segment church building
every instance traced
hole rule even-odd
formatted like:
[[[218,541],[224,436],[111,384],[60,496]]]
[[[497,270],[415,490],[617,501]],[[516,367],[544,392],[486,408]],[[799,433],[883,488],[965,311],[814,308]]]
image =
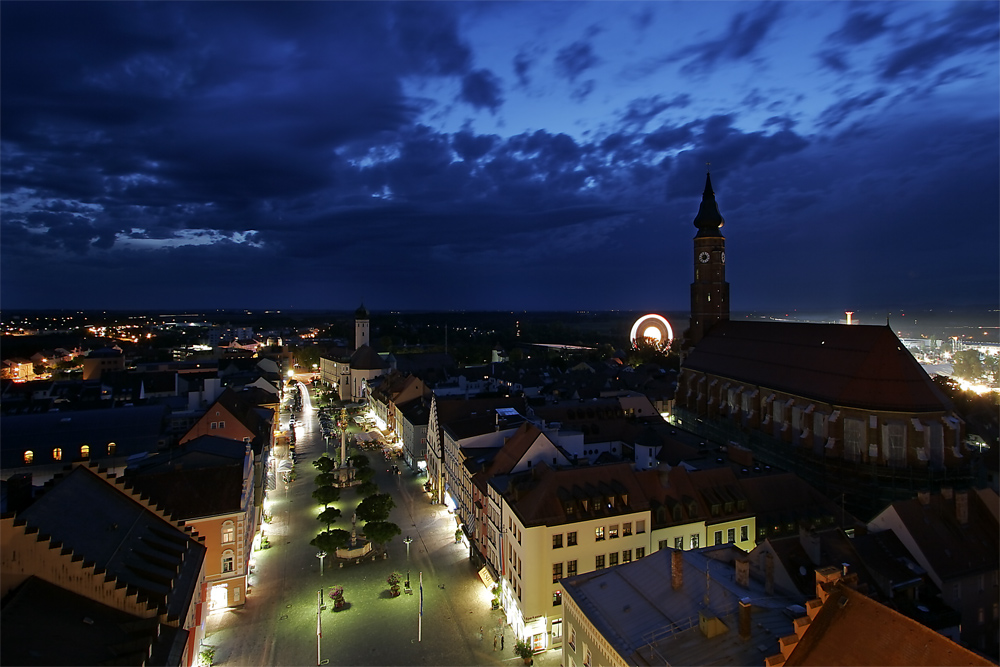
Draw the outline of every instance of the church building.
[[[691,319],[682,347],[682,365],[676,396],[675,417],[682,426],[718,443],[736,443],[752,450],[757,461],[793,471],[832,497],[843,495],[843,503],[860,518],[867,518],[895,499],[913,497],[917,491],[972,484],[972,464],[964,445],[964,423],[954,411],[953,406],[888,326],[873,326],[730,320],[729,284],[725,280],[726,253],[723,223],[708,174],[699,212],[694,221],[694,281],[691,286]]]

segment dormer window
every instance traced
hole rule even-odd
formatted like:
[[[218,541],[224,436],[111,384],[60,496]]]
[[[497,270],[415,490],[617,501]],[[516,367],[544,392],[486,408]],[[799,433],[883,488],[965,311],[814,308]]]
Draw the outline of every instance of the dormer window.
[[[612,495],[607,498],[608,502],[608,506],[609,508],[614,509],[615,505],[615,497]]]
[[[673,509],[673,520],[676,522],[682,522],[682,511],[680,505],[675,505]]]
[[[116,447],[116,443],[112,442],[108,444],[108,455],[112,457],[115,453]]]
[[[746,500],[744,499],[739,499],[737,502],[737,509],[740,511],[745,511],[746,509]]]
[[[53,459],[56,461],[60,461],[62,458],[62,449],[60,448],[54,448],[53,451]]]
[[[733,512],[734,504],[732,501],[729,501],[725,503],[725,511],[728,515],[729,514]]]
[[[628,494],[626,493],[622,493],[621,496],[621,500],[623,505],[626,506],[628,505]]]
[[[713,503],[711,507],[711,514],[714,518],[715,517],[719,516],[720,512],[720,504],[718,503]]]
[[[32,464],[34,456],[33,451],[29,450],[24,452],[24,456],[23,458],[25,464]]]
[[[589,508],[589,503],[588,499],[585,498],[580,500],[583,512],[587,512]]]

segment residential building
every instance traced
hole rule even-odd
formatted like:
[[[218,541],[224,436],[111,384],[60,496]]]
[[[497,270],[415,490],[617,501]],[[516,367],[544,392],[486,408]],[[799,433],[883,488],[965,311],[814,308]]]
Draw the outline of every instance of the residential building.
[[[959,491],[945,488],[939,493],[920,492],[916,499],[894,502],[875,517],[868,526],[872,532],[891,530],[941,591],[941,597],[945,604],[959,611],[961,618],[961,641],[964,645],[997,659],[1000,624],[998,573],[1000,566],[1000,520],[998,514],[1000,499],[992,489]]]
[[[47,483],[45,492],[27,508],[0,518],[0,594],[4,600],[0,616],[0,660],[5,664],[34,665],[71,664],[146,664],[194,666],[203,636],[204,612],[201,595],[205,574],[205,547],[191,530],[125,487],[123,478],[108,474],[94,464],[74,463],[68,471]]]
[[[176,520],[182,520],[204,538],[203,544],[206,548],[205,585],[202,598],[208,602],[210,610],[243,606],[247,591],[247,579],[251,565],[252,544],[257,531],[254,508],[254,455],[250,443],[213,436],[205,435],[187,441],[179,447],[135,462],[124,472],[127,484],[162,508]]]

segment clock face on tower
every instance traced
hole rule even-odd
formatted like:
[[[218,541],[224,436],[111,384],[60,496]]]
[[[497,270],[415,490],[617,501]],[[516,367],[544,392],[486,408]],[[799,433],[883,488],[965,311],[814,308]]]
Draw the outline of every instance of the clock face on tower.
[[[722,252],[720,258],[722,263],[724,264],[726,260],[726,256],[725,252]]]
[[[703,263],[707,263],[709,261],[710,257],[709,253],[705,251],[704,251],[699,254],[698,258],[699,262]]]

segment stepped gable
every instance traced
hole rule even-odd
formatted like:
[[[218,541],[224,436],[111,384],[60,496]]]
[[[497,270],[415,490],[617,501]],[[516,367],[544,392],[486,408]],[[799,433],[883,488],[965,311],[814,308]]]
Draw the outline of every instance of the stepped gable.
[[[876,410],[905,411],[950,411],[952,406],[889,327],[852,325],[774,322],[723,321],[712,327],[691,353],[684,365],[688,369],[842,406]]]
[[[644,511],[650,505],[630,463],[575,467],[556,470],[542,463],[532,468],[531,472],[512,476],[500,476],[490,481],[498,485],[525,526],[540,525],[561,525],[602,517],[612,517]],[[608,506],[613,499],[613,507]]]
[[[811,621],[797,622],[796,627],[804,626],[800,637],[791,636],[792,647],[783,663],[787,667],[794,665],[853,666],[861,665],[906,666],[991,665],[995,664],[927,627],[838,582],[826,592],[828,596]]]
[[[60,587],[33,575],[10,593],[0,613],[0,660],[7,665],[179,665],[188,635],[186,630],[165,624],[154,618],[146,618],[114,608]]]
[[[206,549],[181,522],[176,522],[145,498],[127,489],[124,479],[81,464],[74,464],[69,471],[54,478],[36,501],[17,516],[19,522],[23,521],[25,531],[37,531],[40,539],[48,539],[72,553],[76,559],[89,563],[139,593],[139,599],[144,600],[171,619],[185,619],[190,604],[196,599],[200,573]]]
[[[180,463],[178,469],[156,470],[144,470],[138,474],[126,476],[134,489],[167,509],[175,519],[188,520],[210,516],[240,512],[244,481],[244,467],[241,461],[225,465],[206,468],[189,468]]]

